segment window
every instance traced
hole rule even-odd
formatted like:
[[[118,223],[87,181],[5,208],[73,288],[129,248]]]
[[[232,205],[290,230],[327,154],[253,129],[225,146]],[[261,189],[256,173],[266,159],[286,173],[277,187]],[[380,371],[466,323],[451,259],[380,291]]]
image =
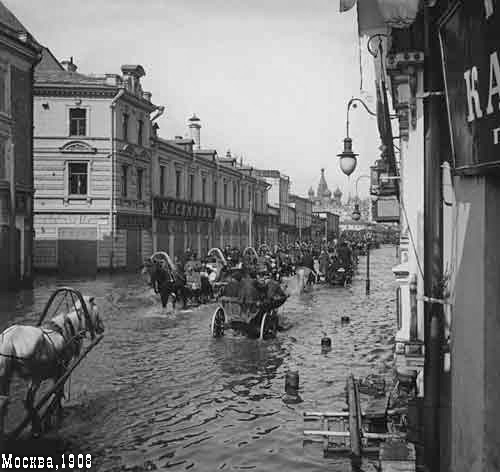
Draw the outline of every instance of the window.
[[[223,187],[223,202],[224,206],[227,206],[228,194],[227,195],[228,187],[227,189],[228,185],[226,182],[224,182]]]
[[[7,77],[8,79],[7,71],[3,69],[0,69],[0,111],[3,112],[7,112],[7,104],[6,89]]]
[[[122,136],[124,141],[128,141],[128,131],[129,119],[129,115],[125,113],[123,114],[122,129]]]
[[[86,136],[86,109],[80,108],[71,108],[69,111],[70,130],[69,131],[71,136]]]
[[[165,166],[160,166],[160,195],[163,196],[165,195],[165,170],[166,172]]]
[[[233,183],[233,206],[236,208],[238,206],[237,197],[237,188],[236,183]]]
[[[241,190],[241,207],[244,208],[245,208],[245,193],[243,187]]]
[[[144,124],[143,120],[138,120],[138,144],[141,145],[143,144],[143,132]]]
[[[69,195],[87,195],[88,187],[88,167],[87,163],[69,163],[68,168],[69,186]]]
[[[175,174],[176,176],[176,198],[179,199],[181,198],[181,175],[182,175],[180,170],[176,170]]]
[[[252,199],[252,195],[250,187],[248,190],[248,198],[249,206],[251,206],[253,204]]]
[[[141,168],[137,168],[137,200],[142,200],[143,198],[143,169]]]
[[[6,167],[6,159],[5,150],[6,150],[4,141],[0,141],[0,180],[5,179],[7,174]]]
[[[203,177],[202,180],[202,202],[205,203],[206,203],[206,177]]]
[[[189,175],[188,184],[188,196],[189,200],[193,201],[194,199],[194,175],[192,174]]]
[[[128,185],[128,166],[126,165],[122,165],[121,170],[121,193],[122,197],[127,197]]]
[[[213,201],[214,205],[217,205],[218,203],[218,183],[216,178],[214,178],[213,185]]]

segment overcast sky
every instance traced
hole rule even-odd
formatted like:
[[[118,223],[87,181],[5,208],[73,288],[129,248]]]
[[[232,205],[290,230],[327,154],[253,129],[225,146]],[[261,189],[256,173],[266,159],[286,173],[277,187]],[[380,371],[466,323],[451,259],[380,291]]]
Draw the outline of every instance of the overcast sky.
[[[202,146],[216,149],[222,156],[229,149],[247,163],[265,168],[277,168],[291,177],[294,193],[305,194],[310,186],[317,187],[322,166],[332,192],[338,184],[344,193],[353,193],[356,177],[365,173],[377,157],[379,142],[375,119],[359,108],[351,112],[351,134],[355,151],[360,153],[358,168],[349,180],[339,171],[337,155],[341,150],[345,133],[346,105],[351,96],[360,96],[360,70],[356,20],[354,12],[339,14],[338,0],[3,0],[39,42],[48,47],[60,61],[73,56],[80,73],[119,73],[121,64],[141,63],[147,72],[142,87],[152,92],[154,103],[166,106],[166,114],[160,121],[160,135],[165,138],[187,134],[186,121],[194,112],[202,119]],[[363,46],[364,91],[374,95],[372,60]],[[362,196],[368,195],[368,179],[360,179],[358,188]]]

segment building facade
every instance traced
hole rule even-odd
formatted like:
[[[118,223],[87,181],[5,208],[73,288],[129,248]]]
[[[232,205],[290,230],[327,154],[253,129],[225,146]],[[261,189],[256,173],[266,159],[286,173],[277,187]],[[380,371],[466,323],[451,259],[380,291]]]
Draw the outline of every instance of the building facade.
[[[294,240],[295,236],[295,226],[290,225],[291,221],[295,222],[295,217],[290,217],[289,213],[291,212],[289,202],[290,178],[277,170],[269,170],[255,169],[254,171],[256,176],[266,181],[269,186],[268,194],[269,204],[274,207],[279,209],[279,221],[278,238],[281,243],[286,244]]]
[[[35,188],[34,222],[36,238],[35,245],[35,265],[36,269],[93,274],[100,270],[126,269],[137,270],[146,255],[152,252],[151,177],[151,143],[152,123],[163,111],[151,102],[151,93],[142,90],[141,79],[145,74],[141,65],[123,65],[122,74],[88,75],[80,74],[72,60],[59,63],[48,50],[44,48],[43,57],[35,72],[34,105],[35,134],[34,139],[34,166]]]
[[[338,239],[340,234],[340,216],[334,213],[325,211],[323,212],[312,212],[312,223],[311,236],[313,240],[318,243],[323,242],[330,242],[334,239]]]
[[[194,154],[193,149],[193,141],[189,139],[178,138],[171,141],[155,138],[152,166],[153,242],[153,251],[164,251],[175,257],[181,257],[188,248],[204,257],[214,243],[214,239],[216,211],[216,202],[213,195],[213,179],[217,172],[217,165],[215,161],[215,153],[210,157]]]
[[[267,191],[268,185],[263,181],[254,177],[250,168],[244,167],[228,152],[225,157],[220,158],[214,149],[206,149],[201,146],[201,120],[194,114],[188,121],[189,138],[177,137],[173,140],[165,140],[155,136],[152,178],[153,212],[153,246],[155,250],[163,250],[176,257],[181,257],[187,249],[195,252],[201,257],[205,257],[212,247],[233,247],[244,248],[250,244],[257,246],[267,240]]]
[[[26,29],[4,5],[0,2],[0,259],[1,263],[0,278],[0,290],[8,288],[14,289],[31,282],[32,276],[33,242],[33,133],[33,94],[32,85],[35,65],[40,60],[41,48]]]
[[[291,203],[294,207],[296,212],[296,233],[299,240],[307,240],[311,239],[312,215],[312,211],[313,205],[311,201],[307,198],[296,195],[291,194],[289,198]]]

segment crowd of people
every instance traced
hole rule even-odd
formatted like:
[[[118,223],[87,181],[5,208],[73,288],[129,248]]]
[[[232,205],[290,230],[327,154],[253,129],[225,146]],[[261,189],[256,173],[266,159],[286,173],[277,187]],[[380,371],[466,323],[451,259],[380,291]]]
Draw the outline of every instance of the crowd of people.
[[[349,239],[344,237],[326,242],[319,243],[311,241],[300,241],[290,244],[277,244],[271,247],[265,244],[260,245],[256,250],[258,255],[257,272],[265,272],[269,274],[274,274],[277,278],[281,276],[290,276],[295,274],[296,268],[301,267],[309,269],[314,274],[314,280],[326,279],[328,272],[341,267],[350,272],[357,264],[359,255],[364,254],[366,249],[366,239],[350,235]],[[206,258],[199,258],[195,251],[188,249],[183,255],[174,259],[177,269],[192,278],[196,278],[196,272],[205,271],[210,261]],[[234,267],[244,262],[244,251],[236,247],[226,246],[222,252],[229,266]]]

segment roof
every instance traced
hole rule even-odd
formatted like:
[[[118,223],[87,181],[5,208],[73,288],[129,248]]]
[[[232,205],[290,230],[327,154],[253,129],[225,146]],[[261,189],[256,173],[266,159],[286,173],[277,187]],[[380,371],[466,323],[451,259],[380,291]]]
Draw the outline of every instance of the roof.
[[[23,32],[28,33],[28,30],[24,26],[10,10],[6,7],[2,1],[0,1],[0,23],[17,32]]]
[[[41,59],[36,68],[37,71],[43,71],[58,70],[62,71],[66,69],[62,66],[59,62],[49,49],[46,47],[42,47]]]
[[[97,85],[113,89],[114,87],[107,84],[105,78],[100,78],[88,76],[77,72],[70,72],[63,69],[62,70],[56,69],[46,69],[44,68],[40,69],[36,66],[35,73],[35,82],[42,83],[46,83],[64,85]]]
[[[1,0],[0,1],[0,28],[3,34],[5,34],[15,38],[29,48],[39,54],[41,47],[27,29]]]

